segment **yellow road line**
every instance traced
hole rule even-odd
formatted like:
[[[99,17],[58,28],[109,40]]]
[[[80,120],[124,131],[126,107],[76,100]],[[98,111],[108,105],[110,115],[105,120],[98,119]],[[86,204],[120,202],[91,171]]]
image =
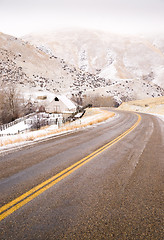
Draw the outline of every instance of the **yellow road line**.
[[[5,205],[0,208],[0,221],[24,205],[29,202],[36,197],[63,179],[82,166],[107,149],[111,146],[116,143],[123,138],[128,134],[135,128],[137,127],[141,120],[141,116],[137,113],[138,118],[137,122],[130,128],[126,131],[113,140],[103,146],[87,156],[76,163],[67,168],[49,179],[38,185],[22,195]]]

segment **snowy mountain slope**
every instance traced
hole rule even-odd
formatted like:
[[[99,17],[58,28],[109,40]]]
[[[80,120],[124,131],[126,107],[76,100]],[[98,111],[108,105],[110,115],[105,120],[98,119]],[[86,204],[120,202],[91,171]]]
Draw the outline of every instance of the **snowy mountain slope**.
[[[99,86],[104,87],[109,81],[90,73],[84,72],[72,65],[67,63],[64,59],[59,57],[55,56],[53,51],[48,48],[44,46],[35,47],[25,41],[1,33],[0,36],[0,83],[7,82],[5,83],[11,84],[11,83],[15,84],[26,91],[34,92],[38,91],[61,92],[59,93],[68,92],[76,92],[80,91],[80,86],[82,85],[88,89],[92,89]]]
[[[120,79],[146,79],[155,83],[164,88],[164,81],[162,81],[164,74],[164,39],[159,37],[151,38],[124,36],[114,35],[103,32],[84,30],[65,30],[61,31],[44,34],[33,34],[22,38],[38,46],[40,45],[44,45],[54,51],[56,55],[62,57],[68,62],[85,71],[88,71],[92,73],[101,73],[99,75],[111,80]]]
[[[72,82],[72,76],[64,71],[62,67],[63,63],[61,59],[54,56],[51,56],[43,51],[19,39],[1,33],[0,36],[0,81],[5,82],[10,84],[13,83],[19,85],[19,87],[27,89],[28,88],[35,90],[40,90],[59,91],[60,87],[68,90],[70,85]]]
[[[78,31],[71,34],[71,32],[62,32],[56,36],[43,35],[40,41],[40,37],[25,37],[24,40],[20,39],[0,33],[0,87],[3,82],[16,85],[25,96],[30,96],[30,98],[35,100],[36,93],[40,92],[39,96],[47,95],[51,93],[67,94],[70,98],[72,95],[88,95],[97,94],[111,96],[125,101],[153,97],[164,96],[164,90],[159,86],[163,86],[163,56],[162,50],[155,45],[152,40],[143,40],[139,42],[133,38],[132,40],[114,35],[109,35],[105,33],[82,31]],[[144,57],[140,57],[139,52],[144,53]],[[35,42],[35,45],[30,44]]]

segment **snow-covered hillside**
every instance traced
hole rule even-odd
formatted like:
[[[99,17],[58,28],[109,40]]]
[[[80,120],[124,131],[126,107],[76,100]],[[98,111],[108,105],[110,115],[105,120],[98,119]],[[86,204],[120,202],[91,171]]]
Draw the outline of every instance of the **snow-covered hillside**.
[[[70,85],[73,81],[71,75],[66,73],[62,67],[62,60],[55,56],[51,56],[42,49],[37,48],[20,39],[0,33],[0,83],[3,82],[10,84],[17,84],[20,88],[25,90],[30,89],[30,91],[43,90],[55,91],[58,92],[60,87],[64,88],[68,90]]]
[[[63,58],[70,63],[82,69],[91,73],[99,73],[101,76],[114,81],[117,79],[142,79],[153,82],[158,85],[164,88],[164,64],[164,38],[160,36],[158,37],[150,38],[130,36],[122,36],[110,34],[104,32],[84,30],[65,30],[61,31],[42,34],[33,34],[22,38],[38,46],[44,45],[51,49],[58,56]]]
[[[106,86],[110,80],[106,81],[101,77],[83,71],[70,64],[70,61],[66,62],[64,59],[59,57],[55,55],[53,50],[42,45],[37,47],[33,46],[26,41],[10,36],[0,33],[0,85],[3,83],[11,84],[15,84],[21,91],[35,93],[37,91],[58,93],[79,92],[81,86],[91,89],[98,87]]]
[[[63,94],[70,96],[99,94],[105,96],[112,96],[116,99],[124,101],[130,100],[141,99],[151,97],[159,97],[164,95],[164,57],[163,53],[164,47],[162,38],[150,39],[130,37],[123,37],[95,31],[67,31],[69,30],[48,34],[26,36],[22,39],[17,38],[0,33],[0,85],[6,83],[9,85],[14,84],[25,96],[28,95],[32,100],[39,90],[41,96],[47,97],[50,93]]]

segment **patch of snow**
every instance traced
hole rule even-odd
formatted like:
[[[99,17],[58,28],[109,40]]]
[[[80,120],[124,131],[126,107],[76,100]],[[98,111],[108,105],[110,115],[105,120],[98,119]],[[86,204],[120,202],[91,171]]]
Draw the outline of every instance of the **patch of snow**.
[[[86,50],[82,48],[79,53],[79,64],[78,64],[80,69],[84,71],[88,71],[88,66],[87,51]]]
[[[92,65],[96,65],[95,64],[98,58],[96,55],[94,58],[93,56],[93,59],[91,61]]]
[[[30,126],[23,121],[21,122],[20,122],[12,126],[7,128],[7,129],[0,131],[0,134],[16,134],[22,131],[26,131],[24,130],[29,129]]]
[[[115,81],[118,77],[117,76],[117,71],[115,65],[114,66],[115,60],[114,62],[107,67],[106,67],[103,69],[102,70],[100,74],[99,73],[99,77],[103,78],[108,79],[110,78],[112,81],[112,78],[115,83]]]
[[[54,51],[53,53],[52,49],[49,48],[44,45],[39,45],[41,46],[37,46],[38,49],[44,52],[49,55],[53,56],[54,55]]]
[[[112,49],[107,49],[107,54],[106,59],[107,57],[107,63],[109,67],[112,63],[113,63],[115,58],[116,58],[116,54],[113,54],[115,53],[110,50]]]
[[[159,114],[155,114],[151,113],[151,114],[156,116],[162,120],[163,122],[164,120],[164,115]]]
[[[156,66],[155,73],[155,77],[153,81],[153,83],[154,83],[160,86],[164,89],[164,77],[163,79],[164,73],[164,66],[162,65],[157,67]]]

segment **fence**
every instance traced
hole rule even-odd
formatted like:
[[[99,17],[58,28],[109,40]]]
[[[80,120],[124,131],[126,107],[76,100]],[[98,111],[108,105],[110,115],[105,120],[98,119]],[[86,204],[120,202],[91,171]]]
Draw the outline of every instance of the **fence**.
[[[20,122],[24,121],[29,118],[35,115],[37,113],[32,113],[30,114],[29,114],[25,116],[15,120],[9,123],[8,123],[1,125],[0,126],[0,131],[2,131]]]
[[[25,123],[23,124],[29,125],[29,127],[25,129],[21,130],[19,130],[15,133],[8,133],[4,134],[0,133],[0,137],[14,135],[23,133],[27,131],[28,130],[33,129],[32,127],[36,122],[36,129],[40,128],[41,126],[52,125],[54,124],[60,126],[63,119],[62,114],[58,114],[40,113],[33,113],[28,115],[27,115],[21,118],[15,120],[9,123],[1,125],[0,128],[0,132],[7,129],[8,128],[18,123],[23,122]],[[40,124],[40,120],[41,121],[43,125]]]

